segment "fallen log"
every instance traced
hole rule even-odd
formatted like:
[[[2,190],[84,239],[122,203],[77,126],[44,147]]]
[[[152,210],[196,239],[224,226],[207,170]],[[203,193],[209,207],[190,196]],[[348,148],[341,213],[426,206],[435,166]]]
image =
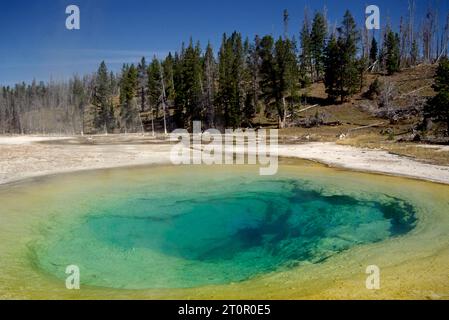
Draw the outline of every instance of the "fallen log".
[[[322,126],[340,126],[343,124],[339,121],[333,121],[329,122],[323,122]]]
[[[431,85],[428,85],[424,86],[412,91],[401,95],[400,98],[402,98],[408,96],[412,94],[420,91],[424,89],[433,86]]]
[[[299,113],[304,112],[308,110],[319,106],[319,104],[315,104],[315,105],[310,106],[303,109],[298,110],[297,112]]]
[[[349,128],[348,133],[355,131],[369,128],[378,127],[385,124],[387,122],[379,122],[381,123],[377,123],[369,125],[359,127],[350,129]]]

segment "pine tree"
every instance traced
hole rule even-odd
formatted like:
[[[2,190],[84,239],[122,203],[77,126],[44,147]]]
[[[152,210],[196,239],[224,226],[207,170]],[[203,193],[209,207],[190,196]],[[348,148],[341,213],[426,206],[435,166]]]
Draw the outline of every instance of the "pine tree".
[[[231,77],[232,69],[231,63],[233,56],[232,47],[229,42],[226,34],[223,34],[222,41],[218,57],[219,61],[219,72],[218,87],[217,100],[220,106],[220,113],[223,118],[223,125],[226,127],[230,126],[229,111],[232,98],[232,81]]]
[[[167,130],[167,126],[172,128],[173,123],[171,122],[172,118],[170,115],[170,107],[174,106],[175,98],[175,93],[176,95],[174,84],[174,58],[170,52],[162,63],[163,80],[164,90],[163,94],[163,98],[165,105],[164,107],[166,110],[164,114],[168,120],[168,124],[165,118],[164,121],[165,130]]]
[[[124,65],[122,69],[122,75],[120,89],[120,111],[121,125],[125,132],[125,133],[136,130],[139,124],[139,116],[140,118],[136,97],[138,92],[139,86],[138,71],[136,67],[132,64],[132,66]]]
[[[446,133],[449,137],[449,61],[447,58],[443,58],[440,62],[435,77],[435,82],[433,88],[437,93],[437,95],[429,100],[425,108],[425,114],[427,118],[431,118],[437,121],[440,121],[446,123],[447,129]]]
[[[166,94],[167,99],[169,102],[169,104],[174,104],[175,97],[174,78],[174,59],[171,53],[172,52],[170,52],[163,62],[162,65],[164,73],[164,75]]]
[[[298,60],[297,59],[297,50],[295,42],[293,40],[287,39],[283,40],[279,39],[276,46],[276,52],[277,68],[280,73],[280,77],[281,83],[280,87],[282,98],[283,109],[282,114],[283,118],[280,127],[283,128],[286,124],[287,114],[289,110],[292,111],[294,107],[294,103],[299,99],[299,87],[300,89],[299,80],[300,76]],[[289,99],[289,103],[287,106],[287,99]]]
[[[338,44],[337,39],[335,35],[333,35],[327,45],[325,52],[325,74],[324,81],[326,89],[329,99],[333,101],[337,99],[340,94],[338,89],[340,80],[340,75],[337,71],[340,67],[340,50]]]
[[[358,42],[360,38],[357,29],[355,21],[350,12],[346,11],[341,27],[337,29],[338,35],[338,39],[333,38],[329,43],[326,52],[326,71],[325,80],[326,90],[330,99],[334,100],[339,96],[342,103],[350,96],[359,91],[360,87],[360,72],[357,61]]]
[[[299,85],[299,75],[298,62],[296,56],[295,44],[290,40],[280,38],[275,42],[271,36],[266,36],[261,40],[259,53],[261,61],[261,67],[260,72],[261,76],[261,80],[260,84],[262,92],[262,96],[265,100],[268,107],[273,106],[278,118],[279,124],[279,128],[284,128],[286,124],[286,119],[288,111],[287,98],[290,98],[290,109],[298,93]]]
[[[141,112],[145,112],[147,100],[146,102],[146,92],[148,81],[148,76],[147,67],[146,61],[144,56],[141,60],[137,67],[138,75],[138,94],[140,102],[140,110]]]
[[[198,43],[195,47],[191,39],[189,45],[186,49],[183,44],[180,55],[175,54],[174,65],[174,77],[173,75],[175,92],[175,108],[174,119],[178,127],[191,128],[193,120],[203,121],[202,102],[202,81],[203,77],[202,72],[202,63],[201,50]]]
[[[119,82],[120,90],[120,94],[119,98],[121,110],[121,114],[123,113],[122,109],[123,109],[127,99],[127,95],[126,91],[128,90],[128,82],[127,84],[128,79],[129,65],[127,64],[123,64],[122,67],[120,77],[120,84]]]
[[[241,126],[250,127],[252,126],[252,121],[256,111],[256,106],[253,102],[254,95],[253,94],[253,77],[250,62],[251,45],[248,36],[243,43],[243,71],[242,76],[241,91],[243,95],[243,104],[241,114]]]
[[[359,77],[359,73],[357,69],[357,59],[358,41],[360,40],[360,36],[356,26],[355,20],[349,11],[346,11],[343,21],[342,26],[339,30],[340,34],[338,42],[341,50],[342,60],[341,68],[342,74],[340,90],[341,101],[344,101],[346,97],[351,96],[359,90],[359,85],[360,81]]]
[[[173,120],[175,128],[179,128],[183,127],[183,106],[181,102],[183,99],[181,98],[182,92],[182,81],[181,68],[180,53],[175,52],[173,58],[173,89],[174,93],[173,100]]]
[[[391,75],[400,70],[400,42],[399,35],[394,33],[393,31],[389,30],[386,34],[385,41],[386,55],[385,57],[386,69],[389,75]]]
[[[204,57],[203,71],[204,79],[204,86],[203,84],[204,92],[205,118],[206,122],[205,125],[209,128],[215,128],[215,99],[216,87],[215,89],[216,81],[216,72],[217,67],[212,47],[210,43],[208,43]]]
[[[219,55],[219,61],[218,94],[217,96],[224,119],[224,126],[227,127],[237,128],[241,125],[242,115],[246,98],[245,86],[245,52],[242,41],[242,37],[239,33],[235,32],[228,38],[224,33]]]
[[[375,38],[373,36],[370,50],[370,54],[369,58],[370,60],[370,64],[374,64],[378,59],[378,44]]]
[[[97,130],[102,130],[106,133],[109,133],[114,127],[114,119],[112,99],[111,89],[109,76],[108,72],[107,67],[104,61],[100,65],[96,76],[95,91],[93,99],[93,103],[96,107],[96,111],[94,120],[94,124]]]
[[[185,108],[185,88],[183,78],[183,58],[185,53],[184,44],[182,44],[182,48],[180,53],[176,52],[174,56],[173,65],[173,82],[175,95],[174,96],[174,110],[173,119],[177,128],[184,128]]]
[[[274,102],[276,109],[281,107],[278,73],[276,69],[276,63],[274,53],[274,40],[272,36],[264,36],[260,42],[260,47],[258,51],[260,58],[261,62],[260,69],[260,87],[262,92],[261,96],[264,100],[268,109],[274,100]],[[279,121],[283,117],[279,113]],[[269,110],[266,109],[266,114]]]
[[[232,77],[234,80],[233,87],[233,99],[230,118],[231,118],[231,124],[233,128],[237,128],[241,126],[242,118],[242,112],[244,108],[245,99],[246,95],[245,82],[245,49],[243,45],[241,33],[234,32],[231,38],[234,56],[232,66]]]
[[[202,78],[203,80],[202,70],[201,51],[199,42],[194,46],[191,39],[189,47],[186,49],[185,58],[184,71],[183,78],[185,82],[186,98],[187,96],[186,105],[186,114],[187,116],[185,125],[190,129],[193,121],[203,121],[203,106],[201,102],[202,92]]]
[[[161,66],[159,60],[154,56],[148,68],[148,102],[150,106],[152,117],[159,117],[160,106],[162,90],[161,85]]]
[[[249,86],[245,103],[245,107],[244,116],[246,121],[249,122],[254,116],[258,112],[259,100],[260,89],[259,85],[260,77],[260,65],[261,63],[259,54],[260,44],[260,40],[259,36],[256,36],[253,44],[250,44],[248,48],[246,66],[247,64]]]
[[[111,71],[109,77],[111,92],[112,96],[113,96],[117,95],[119,86],[116,75],[115,75],[113,71]]]
[[[317,11],[313,20],[311,34],[310,36],[311,52],[313,60],[313,66],[315,73],[315,80],[321,79],[324,71],[325,47],[325,43],[327,32],[327,23],[323,14]]]

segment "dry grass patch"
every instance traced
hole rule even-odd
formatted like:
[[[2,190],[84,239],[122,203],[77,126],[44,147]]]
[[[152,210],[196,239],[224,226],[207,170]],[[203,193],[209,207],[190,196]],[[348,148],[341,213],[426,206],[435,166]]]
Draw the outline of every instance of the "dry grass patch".
[[[391,141],[388,141],[388,137],[381,136],[374,134],[368,134],[337,141],[337,144],[353,146],[359,148],[365,148],[383,150],[393,154],[408,157],[418,161],[439,165],[444,165],[449,166],[449,151],[447,147],[441,146],[429,146],[410,143],[399,143]]]

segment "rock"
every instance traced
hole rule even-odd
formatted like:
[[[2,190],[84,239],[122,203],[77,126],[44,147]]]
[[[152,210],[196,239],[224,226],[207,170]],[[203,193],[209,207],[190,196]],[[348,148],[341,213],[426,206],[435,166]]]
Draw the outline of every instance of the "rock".
[[[426,130],[430,130],[433,129],[434,125],[433,121],[431,119],[427,119],[423,121],[425,121],[425,128]]]
[[[416,133],[417,134],[413,134],[412,137],[411,136],[413,142],[419,142],[421,141],[421,137],[420,134]]]
[[[385,129],[381,131],[381,134],[386,135],[390,135],[394,134],[394,130],[393,129],[389,127],[390,128]]]

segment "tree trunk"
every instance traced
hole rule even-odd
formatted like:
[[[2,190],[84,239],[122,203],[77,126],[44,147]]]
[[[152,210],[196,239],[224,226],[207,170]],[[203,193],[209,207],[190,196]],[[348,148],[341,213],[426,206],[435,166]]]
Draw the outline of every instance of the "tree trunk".
[[[152,131],[152,135],[154,138],[155,134],[154,119],[154,114],[153,107],[151,107],[151,115]]]
[[[278,125],[279,129],[283,129],[284,124],[283,123],[281,115],[279,115],[278,118]]]
[[[447,131],[446,135],[449,136],[449,115],[446,120],[447,124]]]
[[[282,112],[282,116],[279,117],[280,124],[279,125],[280,129],[281,129],[285,128],[286,124],[287,114],[287,106],[285,96],[283,96],[282,99],[282,104],[283,108]]]
[[[165,84],[162,68],[160,68],[161,86],[162,91],[161,96],[161,98],[163,106],[163,114],[164,132],[166,136],[168,134],[167,130],[166,113],[166,101],[165,88]]]
[[[284,129],[286,125],[287,113],[287,106],[285,97],[283,97],[283,127]]]

